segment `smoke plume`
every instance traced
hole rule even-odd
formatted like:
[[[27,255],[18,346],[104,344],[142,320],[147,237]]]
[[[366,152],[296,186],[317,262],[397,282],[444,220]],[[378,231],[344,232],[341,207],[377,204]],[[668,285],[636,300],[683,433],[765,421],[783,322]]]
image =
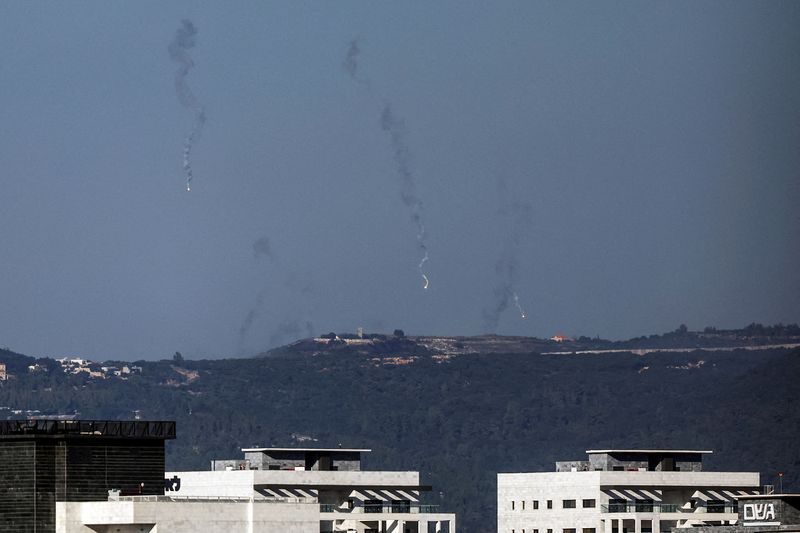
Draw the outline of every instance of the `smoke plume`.
[[[532,208],[529,204],[510,200],[505,184],[502,180],[498,182],[500,201],[498,214],[504,227],[502,247],[495,265],[495,281],[493,289],[493,302],[490,307],[483,310],[483,318],[490,332],[497,328],[501,314],[513,303],[517,309],[521,319],[526,319],[527,315],[514,288],[517,279],[518,261],[518,250],[521,243],[523,232],[529,225]]]
[[[195,38],[198,31],[191,21],[184,19],[177,31],[173,40],[168,47],[169,55],[179,66],[175,76],[175,86],[177,95],[181,104],[192,111],[194,115],[194,123],[184,142],[183,157],[183,167],[186,178],[186,189],[190,192],[193,175],[191,163],[191,155],[194,143],[199,136],[206,119],[204,110],[187,84],[186,78],[194,64],[188,51],[195,46]]]

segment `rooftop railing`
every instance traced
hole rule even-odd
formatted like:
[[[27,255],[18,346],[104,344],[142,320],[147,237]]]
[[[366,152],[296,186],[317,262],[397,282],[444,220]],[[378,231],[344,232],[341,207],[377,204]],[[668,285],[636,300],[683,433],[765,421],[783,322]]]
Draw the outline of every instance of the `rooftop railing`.
[[[129,421],[107,420],[2,420],[0,424],[0,437],[11,436],[34,436],[38,435],[82,437],[99,436],[121,438],[139,438],[174,439],[176,435],[176,425],[174,421]]]
[[[731,503],[710,505],[693,509],[684,509],[680,504],[669,504],[657,502],[650,503],[634,502],[627,502],[625,503],[611,503],[601,506],[601,513],[684,513],[688,514],[695,513],[737,513],[738,509],[737,505]]]
[[[242,503],[269,504],[283,503],[302,504],[317,504],[316,498],[260,498],[246,497],[224,496],[184,496],[150,495],[136,495],[134,496],[122,496],[110,497],[108,501],[137,502],[219,502]]]
[[[439,505],[418,504],[414,503],[410,504],[394,501],[396,502],[383,502],[380,504],[366,504],[362,506],[357,506],[351,509],[334,504],[320,504],[320,512],[327,513],[364,513],[368,514],[375,513],[438,513]]]

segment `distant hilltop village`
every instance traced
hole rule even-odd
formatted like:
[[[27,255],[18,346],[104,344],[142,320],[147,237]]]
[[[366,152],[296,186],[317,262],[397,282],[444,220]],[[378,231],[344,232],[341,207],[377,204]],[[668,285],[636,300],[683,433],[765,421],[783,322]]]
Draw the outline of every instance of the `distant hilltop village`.
[[[142,366],[122,364],[122,366],[106,365],[81,358],[60,358],[55,359],[63,373],[76,375],[79,374],[86,374],[89,378],[101,379],[118,378],[124,380],[128,378],[131,374],[137,374],[142,372]],[[28,373],[44,373],[50,371],[50,367],[38,362],[27,366]],[[15,376],[7,372],[6,363],[0,361],[0,380],[7,380]]]

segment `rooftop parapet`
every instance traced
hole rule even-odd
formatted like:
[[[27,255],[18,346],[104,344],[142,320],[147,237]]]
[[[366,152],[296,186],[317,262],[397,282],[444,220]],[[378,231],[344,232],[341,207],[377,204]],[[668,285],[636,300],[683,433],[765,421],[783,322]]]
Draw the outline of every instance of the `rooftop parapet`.
[[[6,420],[0,422],[0,439],[22,439],[34,437],[67,438],[96,438],[100,437],[129,439],[158,439],[163,440],[176,438],[176,423],[172,421],[129,421],[107,420]]]

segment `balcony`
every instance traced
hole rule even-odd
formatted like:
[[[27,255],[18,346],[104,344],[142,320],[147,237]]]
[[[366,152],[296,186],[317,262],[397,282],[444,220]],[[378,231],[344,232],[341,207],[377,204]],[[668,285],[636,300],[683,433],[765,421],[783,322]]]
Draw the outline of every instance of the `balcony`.
[[[423,513],[437,513],[439,506],[435,505],[420,504],[403,501],[389,501],[378,503],[368,503],[363,506],[356,507],[352,509],[348,509],[335,504],[320,504],[320,513],[341,513],[348,514],[350,513],[359,514],[363,513],[368,514],[386,513],[387,514],[408,513],[412,514]]]
[[[736,503],[729,503],[722,505],[718,505],[708,506],[707,508],[701,507],[694,509],[683,509],[681,505],[675,504],[668,504],[657,502],[627,502],[623,503],[610,503],[606,505],[601,505],[601,513],[659,513],[708,514],[718,514],[727,513],[736,514],[738,510]]]

